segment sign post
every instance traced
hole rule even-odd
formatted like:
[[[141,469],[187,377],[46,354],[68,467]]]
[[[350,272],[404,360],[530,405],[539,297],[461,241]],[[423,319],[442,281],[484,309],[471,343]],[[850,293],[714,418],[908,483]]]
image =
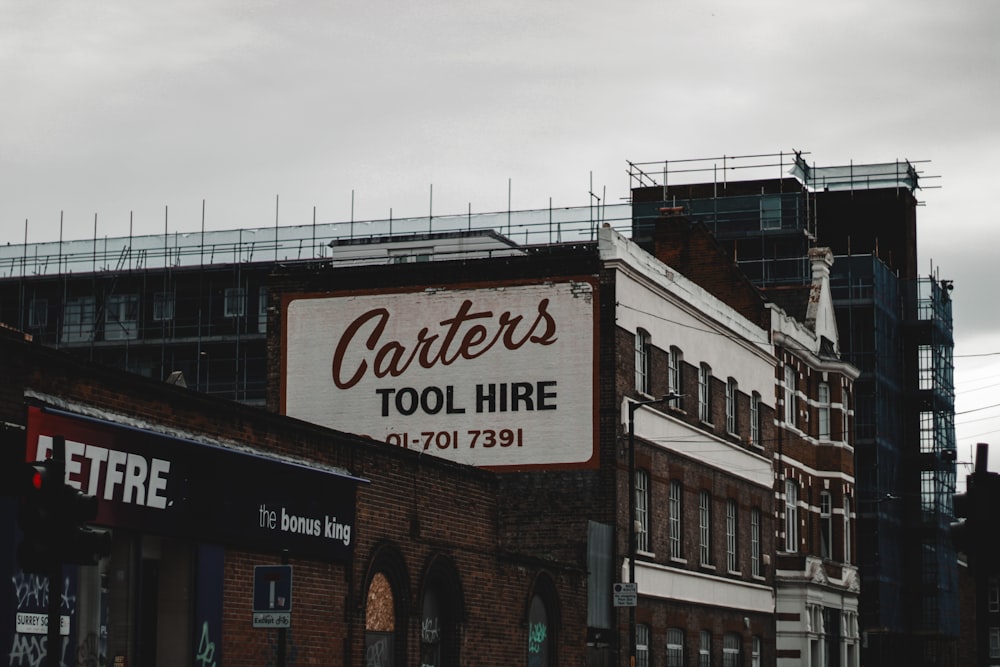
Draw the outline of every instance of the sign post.
[[[618,607],[633,607],[637,606],[638,591],[636,582],[630,583],[615,583],[613,587],[613,606]]]
[[[252,614],[253,627],[282,629],[290,626],[291,599],[292,587],[292,570],[291,565],[258,565],[254,567],[254,574]]]

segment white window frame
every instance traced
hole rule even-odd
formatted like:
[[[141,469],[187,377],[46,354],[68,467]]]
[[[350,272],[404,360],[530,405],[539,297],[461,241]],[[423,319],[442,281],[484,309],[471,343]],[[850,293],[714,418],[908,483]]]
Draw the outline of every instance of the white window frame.
[[[649,649],[650,633],[650,626],[643,624],[638,624],[636,627],[636,667],[649,667],[650,663],[650,653]]]
[[[843,526],[844,530],[844,551],[843,562],[850,564],[852,561],[852,528],[851,505],[851,501],[849,497],[845,495],[843,504],[844,512],[844,522]]]
[[[644,469],[636,469],[635,474],[635,529],[636,549],[641,552],[649,552],[649,477],[649,473]]]
[[[668,393],[672,393],[679,397],[683,394],[682,375],[683,352],[677,346],[670,346],[668,354]],[[678,401],[673,407],[681,407]]]
[[[727,551],[727,570],[730,572],[738,572],[739,567],[738,548],[738,506],[736,500],[732,499],[728,499],[726,505],[726,529]]]
[[[751,652],[751,667],[761,667],[761,663],[762,641],[760,637],[756,635],[752,637]],[[853,665],[849,662],[847,667],[853,667]]]
[[[684,667],[684,634],[682,630],[678,628],[668,628],[667,633],[666,658],[666,663],[667,667]]]
[[[710,424],[712,419],[711,410],[711,389],[712,371],[711,366],[706,363],[701,363],[699,367],[698,389],[699,393],[699,419],[706,424]]]
[[[730,377],[727,379],[726,394],[726,424],[727,432],[731,434],[738,434],[738,384],[735,378]]]
[[[785,484],[785,551],[791,553],[797,553],[799,549],[798,540],[798,495],[799,488],[797,483],[791,479],[786,479]]]
[[[762,577],[761,566],[761,511],[757,508],[752,508],[750,516],[751,540],[750,550],[751,568],[751,575],[755,577]]]
[[[833,533],[832,510],[832,496],[830,492],[825,490],[820,492],[820,554],[822,558],[829,559],[833,559]]]
[[[679,480],[671,480],[669,484],[668,513],[668,534],[670,554],[671,559],[683,559],[682,527],[682,517],[683,505],[682,494],[683,490]]]
[[[636,330],[634,339],[635,353],[635,389],[641,393],[649,395],[651,390],[650,386],[651,342],[651,338],[649,332],[644,329],[640,328]]]
[[[829,440],[831,437],[831,408],[830,387],[828,383],[824,382],[819,382],[817,389],[817,435],[820,440]]]
[[[841,440],[846,443],[850,441],[849,434],[849,394],[845,386],[842,390],[842,436]]]
[[[757,391],[752,392],[750,407],[750,443],[755,446],[762,446],[760,411],[761,396]]]
[[[740,636],[736,633],[725,633],[723,640],[723,667],[740,667],[740,662],[741,645]]]
[[[712,565],[711,554],[711,494],[706,490],[702,490],[699,494],[699,561],[701,565],[708,566]]]
[[[711,667],[711,632],[703,629],[699,634],[699,667]]]
[[[784,421],[793,427],[796,427],[796,397],[797,375],[795,370],[791,365],[786,363],[784,370]]]

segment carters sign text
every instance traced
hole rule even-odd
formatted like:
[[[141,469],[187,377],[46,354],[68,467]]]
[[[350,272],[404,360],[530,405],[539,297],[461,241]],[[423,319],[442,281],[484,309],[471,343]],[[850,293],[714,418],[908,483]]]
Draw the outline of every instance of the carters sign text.
[[[595,451],[596,293],[591,280],[568,280],[560,282],[370,294],[287,296],[284,311],[283,409],[287,415],[469,464],[494,468],[518,468],[592,465]]]

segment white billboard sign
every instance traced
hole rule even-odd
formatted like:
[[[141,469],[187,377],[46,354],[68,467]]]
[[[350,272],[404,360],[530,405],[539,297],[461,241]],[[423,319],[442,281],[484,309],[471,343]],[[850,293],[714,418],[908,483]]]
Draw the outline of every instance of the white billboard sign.
[[[285,298],[283,328],[283,412],[289,416],[464,463],[491,468],[561,467],[594,465],[596,424],[597,307],[594,283],[589,280],[398,292],[292,295]]]

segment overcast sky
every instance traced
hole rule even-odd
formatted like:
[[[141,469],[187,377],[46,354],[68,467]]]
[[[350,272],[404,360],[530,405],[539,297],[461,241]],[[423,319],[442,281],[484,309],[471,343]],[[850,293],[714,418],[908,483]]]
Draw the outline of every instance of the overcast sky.
[[[921,272],[955,280],[957,415],[960,460],[969,460],[972,442],[994,442],[992,469],[1000,469],[1000,406],[1000,377],[1000,319],[995,258],[1000,234],[994,215],[1000,153],[1000,1],[846,0],[816,4],[781,0],[627,0],[616,2],[545,0],[295,2],[175,0],[171,2],[0,0],[0,243],[28,241],[58,241],[60,211],[64,211],[64,239],[92,238],[96,213],[99,236],[128,235],[131,212],[135,234],[162,233],[167,206],[170,231],[198,231],[205,199],[207,229],[273,226],[276,195],[280,195],[280,225],[308,224],[315,205],[320,222],[349,220],[353,191],[355,220],[427,214],[432,184],[434,214],[506,210],[509,180],[512,208],[587,205],[590,184],[611,203],[627,196],[626,160],[649,161],[804,150],[817,166],[916,159],[926,176],[919,219]]]

